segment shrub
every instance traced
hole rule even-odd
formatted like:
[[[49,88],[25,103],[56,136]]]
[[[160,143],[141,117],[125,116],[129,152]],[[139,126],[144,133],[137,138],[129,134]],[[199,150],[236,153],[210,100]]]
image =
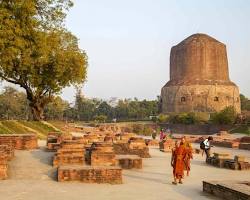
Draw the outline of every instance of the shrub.
[[[221,111],[219,112],[213,113],[211,116],[211,122],[215,124],[234,124],[237,116],[235,111],[234,107],[230,106],[228,107],[227,107]]]
[[[160,123],[164,123],[169,121],[169,115],[161,114],[159,115],[158,116],[158,122]]]
[[[107,119],[107,116],[103,115],[98,115],[94,117],[94,120],[100,123],[104,123]]]

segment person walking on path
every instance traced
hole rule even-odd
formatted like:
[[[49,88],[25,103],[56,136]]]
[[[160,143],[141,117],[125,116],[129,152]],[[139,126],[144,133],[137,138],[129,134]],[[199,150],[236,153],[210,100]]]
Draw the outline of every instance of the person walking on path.
[[[210,156],[210,150],[212,146],[211,145],[211,141],[213,141],[213,137],[211,136],[210,136],[202,142],[204,144],[201,144],[201,149],[203,149],[202,155],[203,155],[205,151],[206,157],[206,161]]]
[[[178,179],[178,183],[181,184],[183,183],[182,180],[184,176],[184,160],[186,152],[185,149],[184,145],[180,141],[176,141],[175,143],[175,147],[172,150],[171,166],[173,167],[173,171],[174,181],[173,180],[172,184],[176,185]]]

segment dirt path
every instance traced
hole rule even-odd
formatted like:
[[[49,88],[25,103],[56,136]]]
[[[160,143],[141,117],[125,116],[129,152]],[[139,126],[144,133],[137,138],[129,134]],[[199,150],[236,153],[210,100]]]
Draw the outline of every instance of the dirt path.
[[[41,180],[54,179],[55,173],[55,169],[52,168],[51,164],[54,153],[48,152],[47,153],[44,149],[45,144],[43,140],[39,142],[40,149],[30,151],[26,151],[16,150],[15,153],[15,157],[9,164],[9,176],[11,180],[17,180],[15,179],[24,180]]]
[[[0,181],[0,200],[43,200],[47,199],[60,200],[77,200],[81,199],[92,200],[126,200],[130,199],[145,200],[190,200],[197,199],[202,200],[217,199],[202,193],[202,180],[250,180],[250,171],[237,171],[221,169],[206,165],[204,158],[199,155],[195,155],[195,159],[192,161],[191,170],[191,176],[184,179],[184,184],[175,186],[171,184],[172,178],[172,170],[170,164],[170,154],[161,152],[156,148],[151,148],[150,151],[152,158],[144,159],[144,166],[142,170],[123,170],[123,184],[119,185],[99,184],[86,184],[77,182],[63,183],[59,183],[52,179],[54,172],[51,164],[51,160],[53,153],[44,152],[42,148],[34,151],[17,151],[15,159],[10,164],[11,178],[4,181]],[[219,151],[235,151],[230,149],[218,148]],[[249,156],[249,151],[239,151],[244,154]]]

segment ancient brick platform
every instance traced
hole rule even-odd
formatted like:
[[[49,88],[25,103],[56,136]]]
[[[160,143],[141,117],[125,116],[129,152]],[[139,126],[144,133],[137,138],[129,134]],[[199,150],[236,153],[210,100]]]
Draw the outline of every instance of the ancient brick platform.
[[[114,166],[116,165],[115,154],[114,152],[112,143],[104,142],[99,142],[97,143],[93,143],[90,149],[89,150],[88,163],[89,163],[93,166]]]
[[[239,145],[239,149],[248,150],[250,150],[250,143],[240,143]]]
[[[117,142],[119,143],[114,143],[113,146],[114,146],[114,150],[115,154],[126,155],[137,155],[142,158],[149,158],[151,157],[149,153],[149,149],[145,144],[145,147],[143,148],[134,148],[132,149],[130,145],[128,144],[130,143],[125,143]]]
[[[83,165],[85,162],[85,150],[83,149],[72,148],[70,149],[58,149],[56,154],[55,155],[53,159],[53,166],[58,166],[70,164],[78,164]]]
[[[12,134],[8,135],[0,135],[0,144],[6,144],[14,147],[14,149],[23,150],[29,150],[38,148],[37,137],[36,135],[32,134]]]
[[[159,146],[159,140],[155,139],[145,139],[145,142],[147,146]]]
[[[122,169],[118,167],[106,166],[105,167],[101,166],[77,166],[71,165],[73,166],[60,166],[58,169],[58,180],[59,182],[72,181],[80,181],[86,183],[104,183],[117,184],[121,184],[122,182]]]
[[[126,169],[134,169],[132,168],[138,169],[142,169],[142,158],[138,157],[140,156],[134,155],[116,155],[116,159],[118,162],[118,164],[121,168]]]
[[[165,152],[172,152],[173,147],[174,149],[175,144],[174,140],[173,140],[169,138],[165,140],[164,140],[159,143],[159,147],[160,151]]]
[[[250,198],[250,182],[248,181],[203,181],[203,192],[209,193],[213,195],[222,199],[229,200],[249,200]]]
[[[250,170],[250,163],[245,161],[245,157],[243,156],[235,156],[234,159],[231,159],[229,154],[226,154],[214,153],[214,156],[207,159],[206,161],[207,163],[216,167],[229,169],[236,170]]]
[[[8,159],[7,155],[4,151],[0,151],[0,180],[7,179],[8,175],[7,173],[8,167],[7,161]]]
[[[0,145],[0,152],[2,152],[2,154],[5,154],[7,158],[8,162],[9,161],[14,157],[14,150],[12,146],[8,145]]]

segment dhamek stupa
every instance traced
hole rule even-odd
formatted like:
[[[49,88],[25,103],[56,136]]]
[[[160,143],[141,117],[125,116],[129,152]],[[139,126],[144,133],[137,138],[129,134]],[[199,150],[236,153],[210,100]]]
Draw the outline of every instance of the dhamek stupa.
[[[205,34],[194,34],[184,40],[171,48],[170,59],[170,79],[162,89],[161,92],[161,99],[162,111],[163,113],[176,112],[212,112],[219,111],[228,106],[233,106],[238,113],[241,113],[240,103],[239,90],[236,84],[231,81],[229,77],[228,64],[226,45]]]

